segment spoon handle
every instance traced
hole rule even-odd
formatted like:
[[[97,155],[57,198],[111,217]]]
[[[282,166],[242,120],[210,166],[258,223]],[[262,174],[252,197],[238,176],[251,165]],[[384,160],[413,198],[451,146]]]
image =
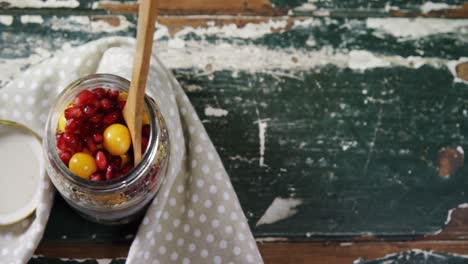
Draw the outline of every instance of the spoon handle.
[[[132,138],[135,166],[141,159],[141,137],[142,119],[144,108],[144,101],[145,91],[151,56],[153,40],[153,36],[155,28],[156,12],[156,0],[140,0],[139,7],[137,33],[136,51],[134,57],[132,77],[128,96],[126,104],[123,110],[123,115],[129,129]]]

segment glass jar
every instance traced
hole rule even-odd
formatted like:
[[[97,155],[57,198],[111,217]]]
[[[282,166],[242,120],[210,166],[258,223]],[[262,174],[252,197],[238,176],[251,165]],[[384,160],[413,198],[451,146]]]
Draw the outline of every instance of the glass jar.
[[[95,222],[107,224],[122,224],[130,222],[142,215],[150,201],[154,198],[161,186],[166,175],[169,152],[169,141],[167,128],[163,118],[154,100],[146,95],[145,102],[145,109],[147,113],[150,125],[150,134],[148,146],[140,162],[130,171],[125,175],[118,178],[106,181],[96,182],[84,179],[72,173],[59,157],[56,145],[56,136],[59,118],[62,112],[78,93],[86,89],[91,89],[99,87],[117,89],[124,92],[128,92],[130,82],[122,77],[110,74],[94,74],[86,76],[71,83],[59,96],[49,114],[46,126],[46,132],[43,144],[44,152],[46,156],[46,168],[50,178],[57,189],[69,205],[77,211],[84,217]]]

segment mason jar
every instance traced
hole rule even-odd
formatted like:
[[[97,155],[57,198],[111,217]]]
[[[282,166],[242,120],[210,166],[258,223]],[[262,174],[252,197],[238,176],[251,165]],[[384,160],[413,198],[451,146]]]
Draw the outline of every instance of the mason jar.
[[[105,224],[122,224],[127,223],[141,216],[150,202],[157,194],[166,176],[169,153],[169,141],[167,128],[164,120],[154,100],[146,95],[145,99],[145,109],[149,119],[150,131],[148,146],[140,162],[133,167],[126,175],[110,180],[97,182],[88,180],[80,177],[71,172],[65,164],[60,160],[56,144],[56,137],[60,115],[77,94],[86,89],[102,88],[113,89],[128,93],[130,82],[122,77],[110,74],[92,74],[76,80],[63,90],[53,105],[46,124],[46,133],[43,142],[47,172],[52,182],[68,204],[84,217],[92,221]]]

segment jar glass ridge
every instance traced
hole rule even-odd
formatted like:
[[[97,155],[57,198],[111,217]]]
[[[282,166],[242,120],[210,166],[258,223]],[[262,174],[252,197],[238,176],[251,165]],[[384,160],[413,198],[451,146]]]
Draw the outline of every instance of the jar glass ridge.
[[[110,74],[92,74],[76,80],[64,89],[54,104],[46,123],[46,132],[43,144],[46,162],[46,168],[50,178],[55,186],[67,203],[80,213],[83,217],[96,222],[108,224],[121,224],[130,222],[142,214],[145,208],[158,192],[166,176],[167,165],[169,156],[169,141],[167,128],[164,120],[154,100],[146,95],[145,102],[145,107],[151,127],[148,146],[140,162],[128,173],[121,177],[107,181],[95,182],[84,179],[72,173],[59,158],[56,146],[56,134],[59,117],[62,112],[78,93],[86,89],[93,89],[98,87],[116,89],[122,92],[128,92],[130,82],[122,77]]]

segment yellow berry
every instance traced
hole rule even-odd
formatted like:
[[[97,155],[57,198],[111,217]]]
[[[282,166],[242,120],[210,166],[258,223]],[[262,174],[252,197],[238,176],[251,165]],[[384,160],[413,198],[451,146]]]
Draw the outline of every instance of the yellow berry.
[[[63,110],[59,118],[58,123],[58,128],[59,132],[64,132],[65,130],[66,123],[67,121],[64,114],[65,114]],[[66,107],[67,108],[72,104],[70,103],[68,103]]]
[[[124,92],[120,92],[119,94],[118,101],[127,101],[128,95],[128,94]]]
[[[65,131],[66,121],[67,123],[65,116],[64,117],[64,112],[62,112],[59,118],[58,124],[58,128],[59,132],[63,132]]]
[[[150,124],[148,116],[146,110],[143,114],[142,121],[143,125]]]
[[[131,139],[129,131],[127,127],[121,124],[115,124],[108,126],[105,130],[103,135],[104,137],[103,143],[104,147],[107,151],[113,155],[122,155],[126,153],[129,149],[131,144]]]
[[[129,154],[128,153],[124,153],[126,154],[120,155],[121,159],[121,166],[119,167],[122,167],[129,162],[130,158]]]
[[[95,161],[95,159],[90,155],[86,153],[82,152],[79,152],[74,154],[71,158],[69,162],[69,169],[75,174],[85,179],[88,179],[90,175],[97,171],[97,167]]]

